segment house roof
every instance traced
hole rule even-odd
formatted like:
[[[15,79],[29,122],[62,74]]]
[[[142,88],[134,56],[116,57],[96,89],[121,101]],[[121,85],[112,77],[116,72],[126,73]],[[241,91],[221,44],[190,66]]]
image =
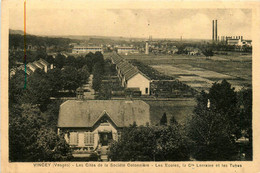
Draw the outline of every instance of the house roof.
[[[113,61],[120,70],[125,77],[126,80],[128,80],[132,78],[134,76],[139,73],[140,74],[142,75],[149,80],[151,79],[145,75],[140,71],[139,71],[137,67],[133,66],[132,64],[125,60],[120,56],[118,54],[114,54],[111,58],[113,59]]]
[[[128,80],[130,79],[139,73],[139,71],[134,70],[130,70],[127,74],[126,72],[125,79]]]
[[[38,67],[42,69],[45,67],[40,63],[36,61],[34,61],[33,64]]]
[[[26,72],[28,75],[29,75],[33,73],[33,72],[30,68],[29,69],[27,65]],[[22,65],[18,67],[17,70],[21,70],[25,71],[25,69],[24,65]]]
[[[60,111],[58,121],[58,127],[93,127],[96,121],[100,119],[103,116],[105,112],[115,124],[118,127],[126,127],[135,122],[138,125],[146,125],[146,123],[150,123],[150,108],[148,104],[143,101],[139,100],[128,101],[126,100],[89,100],[85,101],[73,100],[68,100],[60,106]]]
[[[31,69],[32,68],[37,69],[38,67],[32,63],[28,63],[26,66]]]
[[[36,62],[38,62],[45,66],[49,66],[50,64],[48,62],[41,58],[41,59]]]

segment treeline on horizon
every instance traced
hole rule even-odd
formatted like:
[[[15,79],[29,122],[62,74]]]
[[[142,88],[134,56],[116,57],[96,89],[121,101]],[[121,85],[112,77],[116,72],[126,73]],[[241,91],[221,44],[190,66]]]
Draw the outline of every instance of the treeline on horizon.
[[[30,45],[35,46],[41,48],[53,46],[59,47],[63,47],[64,49],[69,48],[69,43],[74,42],[78,42],[77,40],[73,40],[68,38],[64,38],[58,37],[60,38],[42,36],[28,35],[27,34],[25,38],[24,35],[18,34],[9,34],[9,48],[19,48],[23,49],[24,47],[25,42],[27,46]]]

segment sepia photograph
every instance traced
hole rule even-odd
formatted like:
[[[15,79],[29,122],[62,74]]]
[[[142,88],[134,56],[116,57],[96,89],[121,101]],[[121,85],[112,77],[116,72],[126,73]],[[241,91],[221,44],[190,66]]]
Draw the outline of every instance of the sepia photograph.
[[[163,8],[140,8],[111,6],[104,8],[95,8],[88,5],[77,8],[72,6],[58,7],[37,6],[32,2],[24,0],[17,5],[9,5],[8,12],[7,60],[8,64],[8,114],[8,163],[33,163],[34,168],[45,163],[70,164],[70,166],[88,164],[108,163],[117,167],[119,163],[128,166],[145,167],[152,163],[169,163],[168,167],[174,167],[173,163],[186,162],[200,162],[194,167],[215,167],[210,161],[232,161],[233,167],[241,167],[240,161],[254,162],[253,107],[253,63],[254,45],[257,41],[252,33],[254,24],[252,8],[175,8],[171,7]],[[155,164],[156,168],[161,164]]]

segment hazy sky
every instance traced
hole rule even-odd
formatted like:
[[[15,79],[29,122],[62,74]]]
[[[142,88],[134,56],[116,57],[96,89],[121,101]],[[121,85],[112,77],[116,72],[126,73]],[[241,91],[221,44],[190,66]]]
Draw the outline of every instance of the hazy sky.
[[[43,9],[39,8],[27,8],[27,32],[31,34],[42,35],[88,35],[111,36],[136,37],[147,37],[151,34],[153,38],[180,38],[181,35],[184,38],[190,38],[211,39],[212,35],[212,19],[218,19],[218,36],[225,35],[230,36],[243,35],[244,38],[251,39],[252,15],[252,11],[247,9],[117,9],[90,9],[86,8],[76,9],[71,8],[61,9],[52,9],[47,8]],[[10,29],[16,29],[23,30],[23,10],[21,7],[16,9],[11,9],[9,15]]]

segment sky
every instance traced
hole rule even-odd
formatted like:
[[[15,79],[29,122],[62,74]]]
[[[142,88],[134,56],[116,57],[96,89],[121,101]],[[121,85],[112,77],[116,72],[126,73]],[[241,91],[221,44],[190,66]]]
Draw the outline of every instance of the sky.
[[[218,21],[218,36],[237,36],[242,35],[247,39],[251,39],[252,17],[252,11],[249,9],[241,9],[237,8],[227,9],[219,9],[215,8],[207,9],[186,9],[170,8],[166,9],[150,8],[135,9],[133,8],[126,8],[122,9],[118,8],[72,8],[33,8],[32,6],[27,7],[26,16],[26,23],[27,33],[37,35],[86,35],[109,36],[114,36],[146,38],[150,35],[154,38],[179,38],[181,37],[189,39],[212,39],[212,20],[217,19]],[[23,16],[23,8],[11,8],[9,12],[9,25],[10,29],[23,30],[24,25]]]

